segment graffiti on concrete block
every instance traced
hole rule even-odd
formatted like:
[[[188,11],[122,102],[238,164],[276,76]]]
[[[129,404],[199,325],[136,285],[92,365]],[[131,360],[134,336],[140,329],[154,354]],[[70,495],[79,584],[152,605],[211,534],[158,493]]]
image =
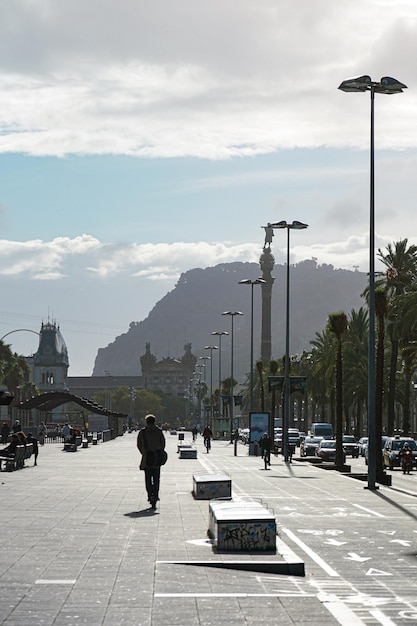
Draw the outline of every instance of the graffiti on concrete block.
[[[252,522],[230,523],[219,523],[218,528],[218,548],[227,551],[266,551],[275,550],[276,544],[275,545],[276,527],[275,522]]]

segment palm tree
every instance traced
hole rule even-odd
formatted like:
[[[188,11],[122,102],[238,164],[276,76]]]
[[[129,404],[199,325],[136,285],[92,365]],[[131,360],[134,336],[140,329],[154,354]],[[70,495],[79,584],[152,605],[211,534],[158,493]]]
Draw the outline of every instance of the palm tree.
[[[383,472],[382,454],[378,453],[383,431],[382,424],[383,404],[384,382],[384,359],[385,327],[386,319],[388,316],[388,302],[386,290],[378,287],[375,291],[375,310],[377,330],[376,362],[375,379],[375,436],[377,448],[376,461],[376,477],[381,476]]]
[[[417,368],[417,320],[416,316],[417,296],[417,291],[411,291],[397,297],[392,306],[397,322],[393,334],[399,343],[399,347],[402,358],[403,388],[402,398],[403,410],[403,419],[402,430],[404,435],[408,435],[410,430],[410,399],[412,380],[414,373]]]
[[[361,307],[358,311],[352,310],[350,314],[348,331],[345,338],[343,347],[344,369],[344,403],[353,413],[355,417],[354,424],[354,433],[357,438],[363,436],[363,412],[367,402],[368,348],[369,334],[368,313],[366,309]]]
[[[417,246],[413,245],[407,246],[408,240],[404,239],[387,246],[385,254],[379,248],[378,256],[387,269],[385,274],[379,273],[380,279],[376,281],[376,287],[385,287],[387,291],[387,296],[390,301],[400,295],[404,294],[417,279]],[[389,381],[387,405],[387,434],[392,435],[394,430],[395,412],[396,381],[399,344],[399,340],[398,333],[395,332],[395,325],[398,320],[393,311],[390,312],[388,329],[391,346],[391,358],[389,372]]]
[[[335,461],[337,470],[341,471],[344,465],[343,442],[343,427],[342,423],[343,417],[343,373],[342,350],[342,337],[346,332],[348,325],[347,315],[343,312],[329,314],[328,319],[328,330],[335,335],[337,343],[336,366],[336,459]]]

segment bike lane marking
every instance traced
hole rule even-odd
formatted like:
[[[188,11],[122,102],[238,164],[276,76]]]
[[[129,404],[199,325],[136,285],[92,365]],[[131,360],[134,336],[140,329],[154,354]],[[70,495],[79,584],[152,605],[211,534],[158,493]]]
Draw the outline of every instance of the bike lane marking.
[[[353,507],[354,506],[364,511],[377,517],[383,518],[387,517],[386,516],[377,512],[367,508],[361,505],[353,503]]]
[[[282,531],[308,555],[318,565],[331,577],[340,577],[340,574],[337,572],[328,564],[316,553],[312,550],[288,528],[282,528]]]

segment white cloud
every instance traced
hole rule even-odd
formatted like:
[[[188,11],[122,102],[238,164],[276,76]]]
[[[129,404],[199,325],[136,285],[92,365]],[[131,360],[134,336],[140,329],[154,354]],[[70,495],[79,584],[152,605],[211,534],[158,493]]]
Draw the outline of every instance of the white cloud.
[[[0,104],[0,152],[24,152],[35,155],[96,154],[123,154],[151,157],[194,156],[217,159],[260,154],[295,146],[366,146],[368,140],[369,104],[367,96],[337,92],[338,84],[347,77],[369,72],[378,81],[381,75],[401,73],[398,78],[411,85],[416,82],[417,72],[413,60],[417,51],[417,6],[405,1],[387,3],[374,0],[288,2],[284,0],[240,0],[236,11],[236,1],[213,0],[209,3],[181,0],[174,3],[101,0],[97,20],[97,4],[73,0],[15,1],[2,6],[0,18],[0,80],[3,88]],[[407,148],[417,146],[417,129],[414,121],[417,99],[412,88],[404,95],[392,98],[378,97],[378,123],[390,130],[379,138],[381,147]]]

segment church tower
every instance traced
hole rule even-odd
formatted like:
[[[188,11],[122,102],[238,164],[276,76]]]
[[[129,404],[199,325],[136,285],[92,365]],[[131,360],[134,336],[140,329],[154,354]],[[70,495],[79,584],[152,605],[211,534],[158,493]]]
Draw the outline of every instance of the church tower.
[[[40,336],[38,349],[33,358],[33,381],[41,393],[49,391],[68,391],[67,379],[69,363],[67,347],[59,328],[55,322],[41,323]]]

